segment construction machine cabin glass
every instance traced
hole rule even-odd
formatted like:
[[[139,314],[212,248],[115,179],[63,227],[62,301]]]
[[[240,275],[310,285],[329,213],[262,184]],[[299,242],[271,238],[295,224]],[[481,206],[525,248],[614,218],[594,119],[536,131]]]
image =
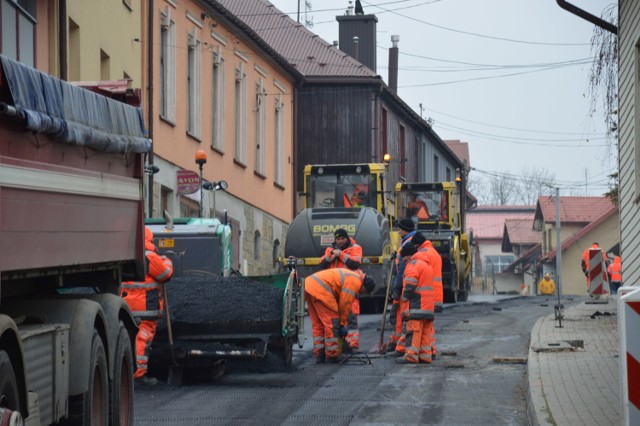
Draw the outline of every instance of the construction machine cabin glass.
[[[379,208],[377,199],[379,180],[379,174],[368,166],[369,165],[341,165],[309,166],[305,171],[307,200],[305,208],[329,208],[340,207],[349,208],[368,207]]]
[[[437,224],[440,228],[449,229],[455,226],[456,220],[453,208],[455,184],[447,185],[447,183],[438,183],[428,184],[423,183],[419,184],[398,184],[402,188],[396,188],[396,206],[398,218],[411,218],[415,223],[427,225],[433,225]]]

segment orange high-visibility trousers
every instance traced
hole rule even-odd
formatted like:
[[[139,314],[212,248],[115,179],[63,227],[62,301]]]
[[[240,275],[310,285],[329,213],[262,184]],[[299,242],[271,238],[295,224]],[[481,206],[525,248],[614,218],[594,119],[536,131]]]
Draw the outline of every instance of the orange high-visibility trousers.
[[[405,356],[404,356],[406,360],[412,363],[422,362],[427,363],[432,363],[431,336],[431,329],[433,320],[420,319],[422,320],[409,319],[406,323],[406,334],[407,344]]]
[[[327,358],[335,358],[339,357],[341,353],[337,335],[337,330],[339,326],[338,312],[328,307],[309,293],[305,293],[305,298],[312,326],[313,348],[313,355],[317,358],[322,358],[323,354]]]
[[[137,368],[133,377],[137,379],[142,377],[147,373],[148,367],[148,362],[152,343],[156,333],[157,325],[157,320],[142,320],[139,325],[135,343],[136,359],[136,364]]]

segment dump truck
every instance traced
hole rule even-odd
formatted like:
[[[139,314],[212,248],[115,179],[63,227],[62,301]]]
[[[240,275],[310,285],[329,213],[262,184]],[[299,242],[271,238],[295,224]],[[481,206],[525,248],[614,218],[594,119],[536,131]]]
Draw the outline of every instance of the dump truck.
[[[150,374],[156,374],[173,384],[179,384],[184,376],[212,380],[223,374],[228,361],[244,360],[258,364],[276,356],[285,368],[292,365],[292,346],[297,343],[302,347],[304,340],[304,291],[295,268],[295,261],[290,259],[285,273],[253,277],[243,277],[231,269],[231,228],[217,219],[198,218],[146,219],[147,226],[152,230],[158,252],[172,260],[174,267],[173,278],[165,285],[166,293],[165,306],[168,307],[165,317],[160,321],[150,357]]]
[[[392,210],[386,179],[387,165],[383,163],[363,163],[359,164],[340,164],[306,165],[304,169],[304,177],[302,210],[296,215],[288,229],[285,241],[284,254],[285,260],[292,256],[296,259],[299,275],[305,277],[319,270],[319,266],[325,251],[334,241],[334,231],[343,227],[363,249],[362,268],[365,273],[373,277],[376,283],[376,288],[371,296],[361,296],[363,310],[367,311],[370,304],[374,307],[380,307],[380,303],[368,303],[367,299],[384,300],[391,255],[390,223]]]
[[[411,218],[416,224],[418,229],[431,242],[442,258],[442,271],[444,298],[444,303],[453,303],[467,300],[470,289],[471,257],[470,238],[464,230],[465,211],[463,201],[463,192],[458,181],[429,183],[425,182],[404,182],[396,183],[394,190],[395,205],[395,217],[399,219],[404,218]],[[395,223],[392,235],[396,248],[400,239]]]
[[[120,283],[128,279],[141,280],[145,276],[143,216],[143,155],[150,150],[151,141],[147,139],[140,109],[74,86],[0,55],[0,246],[0,424],[131,424],[133,420],[133,375],[135,360],[133,349],[137,327],[127,305],[118,295]]]

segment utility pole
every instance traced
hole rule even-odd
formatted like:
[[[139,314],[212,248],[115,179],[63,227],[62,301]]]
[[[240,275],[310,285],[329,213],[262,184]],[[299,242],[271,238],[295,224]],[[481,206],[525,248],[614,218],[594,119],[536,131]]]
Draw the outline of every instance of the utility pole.
[[[557,304],[555,308],[556,318],[559,322],[558,328],[562,328],[562,310],[563,306],[561,304],[562,285],[561,276],[562,261],[561,238],[560,202],[559,195],[559,189],[557,186],[555,189],[556,225],[556,282]]]

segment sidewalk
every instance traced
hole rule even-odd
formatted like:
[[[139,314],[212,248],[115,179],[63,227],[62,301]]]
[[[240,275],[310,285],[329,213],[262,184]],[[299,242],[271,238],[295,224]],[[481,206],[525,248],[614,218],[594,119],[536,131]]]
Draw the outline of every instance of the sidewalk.
[[[575,303],[563,301],[566,307],[561,329],[554,315],[540,318],[533,327],[528,359],[529,399],[529,416],[531,425],[555,425],[559,426],[590,425],[619,425],[621,421],[621,410],[619,368],[619,347],[617,323],[617,301],[614,295],[605,304],[593,304],[591,300]]]

